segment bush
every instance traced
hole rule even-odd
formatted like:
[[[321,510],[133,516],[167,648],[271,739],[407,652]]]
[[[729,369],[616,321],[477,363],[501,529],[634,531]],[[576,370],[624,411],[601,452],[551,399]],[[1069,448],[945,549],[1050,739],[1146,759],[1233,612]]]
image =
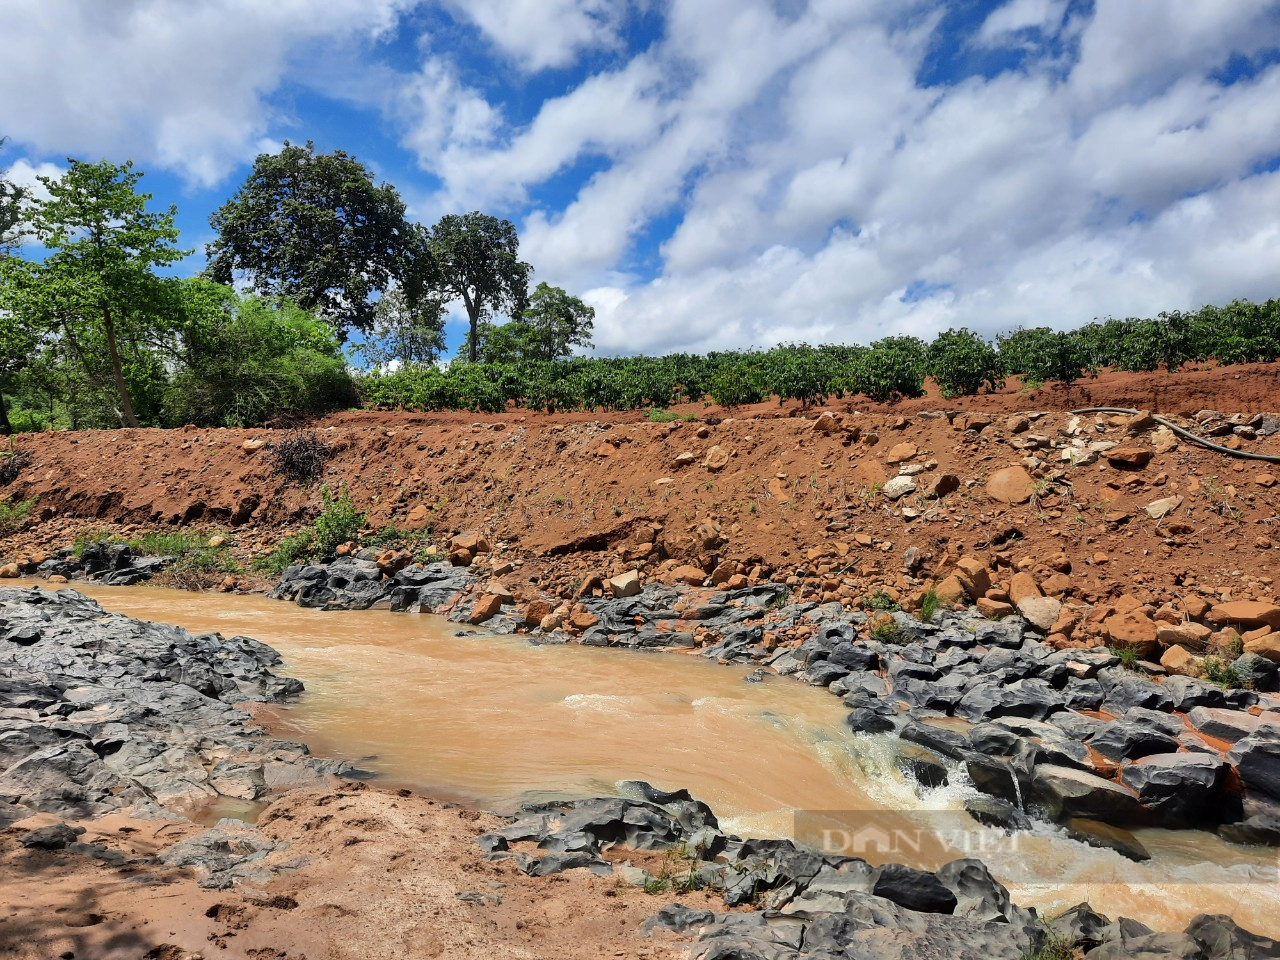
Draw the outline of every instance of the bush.
[[[1080,340],[1074,333],[1057,332],[1047,327],[1025,329],[1019,328],[1010,334],[997,336],[1000,363],[1004,373],[1022,375],[1026,384],[1040,384],[1051,381],[1069,384],[1077,380],[1084,369],[1090,366],[1086,361]],[[1090,368],[1089,373],[1096,375],[1096,368]]]
[[[171,424],[242,427],[259,424],[278,416],[289,414],[318,414],[351,406],[357,398],[342,356],[340,343],[326,324],[290,302],[272,303],[254,297],[240,298],[227,288],[208,283],[193,290],[185,336],[184,362],[169,385],[164,418]]]
[[[290,481],[300,483],[309,483],[321,476],[326,461],[332,453],[332,449],[317,437],[314,432],[296,430],[288,432],[281,440],[269,444],[265,453],[273,473]]]
[[[925,344],[917,338],[900,336],[882,339],[860,354],[852,365],[852,381],[847,390],[851,393],[862,393],[874,401],[889,403],[922,395],[925,376]]]
[[[925,359],[928,372],[938,384],[945,398],[973,395],[984,387],[991,393],[1003,387],[999,356],[990,343],[965,328],[940,333],[927,348]]]
[[[346,484],[341,484],[336,495],[327,485],[321,488],[322,511],[313,526],[315,548],[323,557],[331,554],[342,544],[356,540],[367,515],[356,510]]]

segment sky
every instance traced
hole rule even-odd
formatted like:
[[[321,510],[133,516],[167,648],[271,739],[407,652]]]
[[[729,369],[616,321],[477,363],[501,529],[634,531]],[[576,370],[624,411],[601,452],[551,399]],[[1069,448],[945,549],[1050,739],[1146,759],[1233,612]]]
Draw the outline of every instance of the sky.
[[[513,221],[536,280],[563,287],[596,307],[595,352],[621,354],[759,347],[785,342],[860,342],[964,326],[989,336],[1023,325],[1075,326],[1093,320],[1280,295],[1280,0],[403,0],[6,0],[0,37],[1,166],[18,183],[61,171],[67,159],[134,161],[158,206],[176,203],[188,273],[201,269],[210,213],[239,189],[257,156],[289,141],[347,151],[400,191],[412,217],[429,225],[446,213],[480,210]]]

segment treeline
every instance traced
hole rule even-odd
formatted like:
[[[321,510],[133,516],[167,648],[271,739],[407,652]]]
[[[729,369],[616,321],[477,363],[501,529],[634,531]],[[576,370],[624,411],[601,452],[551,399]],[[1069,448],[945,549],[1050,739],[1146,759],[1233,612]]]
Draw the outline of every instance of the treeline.
[[[730,407],[776,398],[812,404],[859,394],[880,402],[921,395],[931,377],[949,398],[1000,388],[1008,375],[1027,383],[1070,382],[1108,367],[1129,371],[1170,370],[1212,358],[1224,364],[1275,360],[1280,352],[1280,301],[1233,303],[1145,319],[1105,320],[1063,333],[1037,326],[987,340],[966,329],[945,331],[928,344],[916,337],[892,336],[867,346],[792,344],[765,350],[616,358],[572,357],[575,348],[591,348],[594,310],[562,289],[541,283],[529,291],[533,267],[519,259],[519,239],[512,223],[483,214],[447,215],[430,228],[406,219],[404,204],[392,186],[375,184],[366,168],[339,150],[329,155],[286,143],[278,153],[260,155],[242,188],[209,218],[217,236],[206,248],[206,268],[194,279],[171,276],[175,266],[194,251],[179,249],[174,209],[151,211],[131,164],[71,162],[64,176],[43,178],[39,197],[0,180],[0,432],[54,428],[203,425],[250,426],[284,415],[314,415],[359,404],[386,409],[501,411],[511,405],[546,411],[643,409],[707,400]],[[469,331],[457,358],[444,361],[444,321],[451,303],[465,307]],[[353,371],[349,356],[360,356],[373,372]]]
[[[775,398],[819,405],[829,398],[862,395],[881,403],[923,395],[926,379],[931,377],[949,399],[1002,388],[1006,377],[1018,375],[1025,385],[1072,382],[1106,368],[1133,372],[1177,369],[1186,364],[1214,360],[1225,365],[1276,360],[1280,355],[1280,299],[1260,304],[1239,300],[1222,307],[1208,306],[1198,311],[1162,313],[1154,319],[1105,320],[1062,333],[1046,327],[1022,328],[989,341],[966,329],[945,331],[928,344],[916,337],[890,337],[867,346],[789,344],[759,351],[674,354],[659,357],[577,358],[548,362],[514,356],[491,362],[405,367],[393,372],[373,372],[357,377],[357,389],[363,404],[381,409],[502,411],[510,404],[547,412],[582,410],[632,410],[705,400],[731,407]]]

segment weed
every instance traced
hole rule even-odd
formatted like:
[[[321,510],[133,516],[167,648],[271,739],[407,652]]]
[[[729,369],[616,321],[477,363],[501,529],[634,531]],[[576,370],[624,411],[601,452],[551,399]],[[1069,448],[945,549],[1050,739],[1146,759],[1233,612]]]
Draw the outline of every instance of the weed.
[[[1243,677],[1235,666],[1217,656],[1209,655],[1204,658],[1201,664],[1204,678],[1210,682],[1219,685],[1225,689],[1238,688],[1243,685]]]
[[[667,423],[675,421],[680,418],[677,414],[668,410],[659,408],[651,408],[645,411],[646,418],[649,422],[658,423]]]
[[[699,889],[704,885],[698,874],[698,869],[702,848],[698,847],[691,851],[684,843],[677,843],[665,851],[664,859],[657,875],[650,876],[645,880],[644,889],[646,893],[655,894],[671,890],[681,893],[688,893]]]
[[[928,623],[932,622],[940,607],[940,600],[936,588],[931,588],[923,595],[920,611],[920,618],[923,622]]]
[[[13,533],[20,529],[31,514],[37,502],[37,498],[33,497],[26,500],[16,501],[6,498],[0,501],[0,535]]]
[[[1021,952],[1021,960],[1073,960],[1076,956],[1072,939],[1058,933],[1046,924],[1044,931],[1044,938],[1038,947],[1029,947]]]
[[[314,432],[296,430],[288,432],[281,440],[269,444],[265,455],[274,473],[292,482],[303,484],[312,482],[322,474],[326,461],[332,453],[332,449],[317,437]]]
[[[784,589],[777,592],[767,603],[766,609],[771,610],[780,609],[789,605],[792,601],[792,592],[788,589]]]
[[[877,589],[875,592],[864,597],[862,605],[866,609],[874,611],[889,612],[901,609],[899,603],[883,589]]]
[[[897,623],[890,615],[885,614],[876,618],[871,624],[870,635],[871,639],[879,643],[895,645],[903,645],[906,641],[906,637]]]
[[[1137,648],[1131,645],[1114,645],[1109,648],[1112,654],[1118,657],[1121,665],[1125,670],[1136,671],[1139,658]]]

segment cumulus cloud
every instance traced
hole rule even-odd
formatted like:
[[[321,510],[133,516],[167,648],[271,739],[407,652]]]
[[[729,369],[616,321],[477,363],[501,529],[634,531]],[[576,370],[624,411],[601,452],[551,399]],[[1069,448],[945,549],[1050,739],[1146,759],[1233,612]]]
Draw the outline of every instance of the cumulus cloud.
[[[1273,118],[1280,91],[1280,0],[1220,0],[1169,7],[1168,0],[1008,0],[966,33],[956,33],[940,0],[672,0],[659,6],[618,0],[216,0],[196,6],[174,0],[125,0],[110,7],[62,0],[18,0],[10,7],[0,79],[26,96],[8,98],[5,123],[33,166],[69,153],[161,163],[207,185],[294,129],[277,93],[296,84],[359,108],[387,127],[425,174],[398,183],[421,217],[478,208],[513,218],[538,279],[565,286],[597,306],[596,343],[611,353],[760,345],[794,339],[870,341],[894,333],[930,334],[956,324],[991,333],[1025,322],[1067,326],[1106,314],[1138,314],[1277,292],[1280,130]],[[989,66],[926,84],[940,46],[970,52],[985,64],[1017,49],[1016,66],[993,74]],[[476,28],[405,36],[442,12]],[[627,34],[639,8],[661,31],[638,42]],[[382,56],[393,38],[410,50],[409,61]]]
[[[5,133],[40,153],[137,160],[178,170],[193,182],[206,186],[218,183],[235,164],[252,158],[255,143],[266,134],[273,115],[267,99],[290,72],[290,58],[313,41],[367,41],[394,27],[402,0],[216,0],[195,4],[174,0],[126,0],[105,4],[60,0],[15,0],[5,8],[4,56],[0,58],[0,85],[6,90]]]

